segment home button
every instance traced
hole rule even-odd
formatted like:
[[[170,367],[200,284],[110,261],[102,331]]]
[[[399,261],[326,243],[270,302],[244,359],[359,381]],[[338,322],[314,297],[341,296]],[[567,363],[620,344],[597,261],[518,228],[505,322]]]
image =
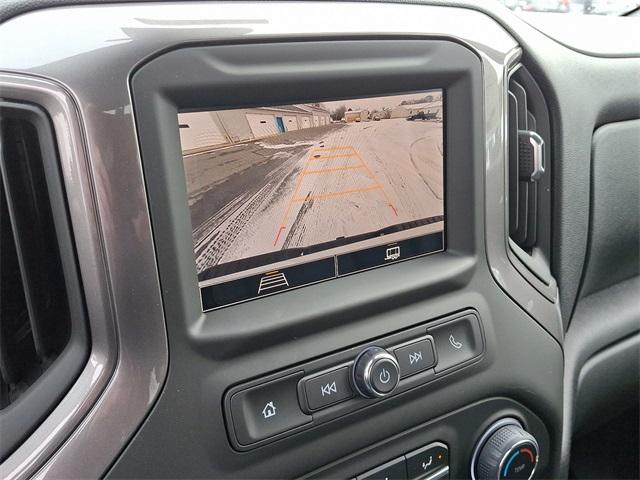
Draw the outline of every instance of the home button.
[[[230,402],[232,422],[238,443],[242,445],[249,445],[292,429],[313,421],[312,417],[303,413],[298,402],[297,383],[304,374],[300,373],[287,376],[270,382],[243,390],[232,395]]]

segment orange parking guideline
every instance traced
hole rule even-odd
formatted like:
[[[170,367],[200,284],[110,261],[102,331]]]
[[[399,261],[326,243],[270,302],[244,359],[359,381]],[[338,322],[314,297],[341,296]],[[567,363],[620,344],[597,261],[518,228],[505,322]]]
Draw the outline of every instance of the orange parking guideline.
[[[295,187],[288,202],[277,233],[274,242],[275,247],[282,233],[286,228],[286,222],[290,211],[294,203],[303,202],[307,200],[331,198],[351,194],[377,190],[381,190],[383,195],[389,206],[397,217],[398,215],[397,210],[384,188],[377,178],[375,174],[362,158],[354,147],[350,146],[338,146],[334,147],[325,147],[312,149],[304,165],[302,172],[299,173]],[[296,197],[304,177],[308,174],[315,174],[328,173],[355,169],[365,168],[375,183],[373,186],[336,192],[332,192],[304,197]],[[311,161],[323,160],[333,158],[344,158],[347,157],[356,157],[362,162],[356,165],[313,170],[306,170]],[[316,152],[333,152],[332,151],[338,152],[345,151],[353,152],[348,154],[312,155]]]
[[[357,157],[357,155],[355,154],[347,154],[349,155],[341,154],[334,154],[332,155],[315,155],[311,158],[308,159],[307,162],[335,158],[340,158]]]
[[[356,164],[356,165],[340,167],[335,167],[323,169],[313,170],[304,170],[302,173],[303,175],[312,174],[326,173],[339,171],[356,169],[361,168],[366,168],[365,164]]]
[[[356,193],[378,190],[382,188],[380,185],[372,185],[374,186],[335,192],[331,192],[323,194],[319,194],[306,197],[293,198],[293,201],[297,203],[306,201],[307,199],[311,200],[329,198],[351,194]]]
[[[388,205],[392,210],[397,217],[398,215],[397,210],[386,191],[381,184],[377,178],[375,174],[361,157],[355,148],[353,149],[355,153],[360,160],[365,166],[365,167],[381,190],[384,196],[387,201]]]
[[[294,203],[294,199],[300,187],[307,168],[310,161],[317,160],[322,160],[328,158],[344,157],[344,155],[336,154],[338,155],[321,155],[315,159],[311,154],[318,151],[339,151],[349,149],[353,150],[353,147],[324,147],[322,148],[316,148],[311,150],[310,155],[307,159],[303,168],[303,172],[299,175],[293,192],[290,198],[281,221],[279,227],[278,231],[274,240],[274,246],[276,245],[283,231],[286,227],[286,221],[292,206]],[[356,156],[352,154],[347,156]]]
[[[355,148],[351,146],[336,146],[334,147],[327,147],[315,148],[311,150],[311,153],[315,152],[332,151],[350,150],[355,151]]]
[[[289,200],[280,224],[277,234],[274,240],[274,245],[275,247],[282,232],[286,227],[286,220],[288,216],[290,210],[293,204],[293,199],[297,193],[301,185],[304,174],[298,174],[296,185],[292,194]],[[308,157],[303,168],[303,172],[306,170],[310,160],[310,157]]]

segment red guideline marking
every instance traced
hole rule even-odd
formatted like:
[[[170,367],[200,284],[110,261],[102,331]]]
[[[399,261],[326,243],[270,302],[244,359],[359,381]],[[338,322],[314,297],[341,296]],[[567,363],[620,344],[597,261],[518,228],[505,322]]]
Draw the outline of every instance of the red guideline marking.
[[[285,228],[285,226],[281,225],[279,229],[273,245],[276,246],[277,243],[282,232]]]

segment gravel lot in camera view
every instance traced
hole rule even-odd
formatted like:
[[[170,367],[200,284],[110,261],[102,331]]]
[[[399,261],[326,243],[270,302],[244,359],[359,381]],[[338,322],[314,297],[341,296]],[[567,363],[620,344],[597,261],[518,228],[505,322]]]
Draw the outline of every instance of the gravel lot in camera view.
[[[182,141],[197,270],[199,274],[213,266],[280,250],[311,245],[370,232],[406,222],[444,215],[443,193],[442,107],[441,93],[437,92],[430,103],[417,103],[425,94],[417,94],[321,104],[327,113],[340,105],[360,107],[344,114],[341,121],[330,121],[327,116],[321,122],[301,121],[299,115],[295,131],[289,124],[266,137],[236,143],[218,139],[219,144],[198,148],[192,154]],[[377,112],[366,105],[382,105],[386,99],[389,108]],[[443,220],[431,226],[430,232],[443,230]],[[404,109],[398,107],[403,100],[416,103],[405,105]],[[180,119],[181,125],[190,119],[186,115]]]

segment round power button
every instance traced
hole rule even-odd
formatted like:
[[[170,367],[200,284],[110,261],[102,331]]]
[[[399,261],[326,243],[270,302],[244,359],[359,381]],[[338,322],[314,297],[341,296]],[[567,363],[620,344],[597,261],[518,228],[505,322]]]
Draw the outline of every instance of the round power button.
[[[374,363],[371,369],[371,382],[375,390],[380,393],[385,394],[389,393],[394,390],[398,382],[398,370],[395,364],[388,359],[381,359]]]
[[[380,397],[388,395],[394,391],[397,386],[399,381],[400,371],[398,363],[395,357],[386,350],[380,347],[369,347],[360,353],[355,361],[353,369],[353,383],[360,394],[366,397]]]

